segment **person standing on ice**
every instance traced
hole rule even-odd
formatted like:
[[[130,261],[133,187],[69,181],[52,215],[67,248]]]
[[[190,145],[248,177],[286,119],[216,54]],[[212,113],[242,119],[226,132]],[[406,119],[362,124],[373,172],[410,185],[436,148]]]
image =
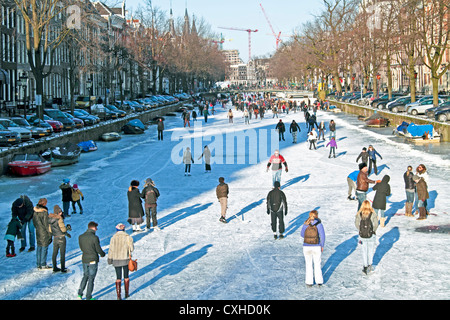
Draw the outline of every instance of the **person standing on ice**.
[[[324,134],[326,130],[325,126],[325,122],[323,121],[321,121],[318,126],[318,139],[319,141],[322,136],[322,140],[325,141]]]
[[[280,182],[275,180],[274,184],[274,188],[268,193],[266,201],[267,203],[267,214],[271,216],[271,224],[272,230],[274,234],[274,239],[283,239],[284,235],[283,234],[285,230],[284,220],[284,216],[287,215],[288,209],[286,198],[284,192],[280,190]],[[279,234],[277,237],[277,221],[278,223],[278,228]]]
[[[229,120],[229,123],[233,123],[233,114],[231,109],[229,109],[227,116]]]
[[[98,269],[99,256],[103,257],[107,254],[102,250],[98,236],[95,234],[99,225],[96,222],[92,221],[88,223],[88,228],[86,232],[79,236],[78,240],[80,249],[82,252],[82,258],[83,275],[78,291],[78,299],[82,299],[83,293],[87,285],[86,300],[96,300],[92,297],[92,293],[94,288],[94,282]]]
[[[335,151],[336,148],[337,150],[337,145],[336,141],[334,137],[332,137],[330,141],[329,141],[326,146],[327,148],[329,144],[330,146],[330,152],[328,158],[331,158],[331,154],[333,153],[333,158],[336,158]]]
[[[51,267],[47,265],[47,259],[48,247],[51,242],[51,235],[49,231],[48,213],[47,204],[47,198],[40,198],[37,204],[34,208],[33,219],[33,223],[35,227],[36,235],[36,242],[37,246],[36,249],[37,269],[42,270],[51,269]]]
[[[16,237],[20,240],[22,235],[21,232],[22,225],[17,216],[12,216],[11,220],[10,221],[7,226],[7,230],[5,235],[4,240],[7,240],[6,255],[7,258],[14,257],[16,256],[15,251],[14,241]]]
[[[359,170],[355,170],[347,176],[348,190],[348,200],[356,200],[356,198],[354,197],[352,197],[353,191],[356,193],[356,185],[357,177],[359,173]],[[355,193],[355,197],[356,195]]]
[[[321,255],[323,251],[325,242],[325,234],[323,225],[318,217],[318,213],[317,210],[312,210],[309,214],[308,219],[304,223],[301,231],[301,235],[304,239],[303,248],[306,269],[305,282],[309,288],[313,285],[315,280],[316,284],[320,286],[323,284],[323,279],[321,267]]]
[[[21,231],[22,235],[21,238],[21,246],[18,251],[20,252],[24,251],[27,244],[26,237],[26,230],[28,227],[28,233],[29,237],[30,245],[28,252],[35,251],[35,228],[33,222],[33,204],[27,195],[22,195],[14,201],[11,208],[12,216],[18,218],[22,225]]]
[[[64,222],[63,213],[61,209],[57,204],[54,207],[53,213],[49,214],[49,230],[53,238],[53,249],[52,258],[53,272],[60,272],[65,273],[68,271],[65,267],[66,239],[66,236],[71,237],[67,232],[71,229],[70,225],[65,226]],[[61,268],[57,268],[57,259],[58,251],[60,254],[60,260]]]
[[[387,197],[391,195],[391,189],[389,183],[390,179],[390,175],[384,175],[380,183],[375,184],[373,187],[375,194],[372,205],[378,217],[380,224],[379,222],[380,227],[384,227],[386,218],[385,219],[385,214]]]
[[[427,211],[425,205],[426,200],[430,197],[429,196],[427,185],[424,178],[414,174],[413,179],[416,185],[417,194],[418,198],[418,204],[419,216],[416,220],[423,220],[427,219]]]
[[[203,156],[205,160],[205,173],[211,173],[211,152],[207,145],[205,145],[204,148],[202,155],[197,159],[200,160]]]
[[[426,168],[424,164],[418,164],[420,165],[416,168],[416,172],[415,175],[422,177],[428,189],[429,180],[429,176]],[[426,198],[423,204],[423,205],[428,215],[427,202]],[[420,197],[419,199],[416,191],[415,198],[416,200],[420,200]],[[418,203],[418,201],[415,202]],[[415,210],[418,211],[418,210],[419,209]]]
[[[369,145],[368,151],[369,161],[369,166],[368,173],[370,176],[372,167],[373,165],[374,170],[374,172],[377,176],[378,172],[376,162],[377,159],[376,158],[377,155],[382,159],[381,155],[374,149],[372,145]]]
[[[374,184],[377,182],[368,178],[367,170],[367,166],[364,162],[359,164],[359,169],[360,169],[357,177],[356,186],[356,197],[358,201],[358,206],[357,211],[359,211],[363,202],[366,200],[366,196],[369,186],[369,182],[370,184]]]
[[[284,141],[285,141],[284,134],[285,130],[285,126],[283,122],[282,123],[282,119],[280,119],[275,128],[278,131],[279,135],[279,141],[283,140]]]
[[[317,140],[317,134],[315,130],[315,128],[311,128],[313,129],[308,133],[308,137],[307,140],[308,140],[310,144],[309,146],[309,150],[311,150],[313,146],[316,151],[316,146],[315,144]]]
[[[185,165],[185,176],[190,176],[191,164],[195,162],[194,161],[189,147],[187,147],[183,154],[183,162]]]
[[[142,206],[141,194],[138,188],[140,182],[136,180],[132,180],[128,189],[127,195],[128,201],[128,221],[132,226],[134,232],[138,232],[143,230],[138,226],[143,223],[143,219],[144,213]]]
[[[298,132],[301,132],[301,130],[299,126],[295,121],[296,120],[292,120],[292,122],[290,126],[290,133],[291,133],[293,138],[293,142],[294,144],[297,143],[297,136]]]
[[[77,204],[80,210],[80,214],[83,214],[83,208],[81,204],[81,200],[85,201],[84,200],[84,196],[81,190],[79,189],[77,184],[74,184],[72,190],[72,204],[73,214],[76,214],[76,207],[75,205]]]
[[[226,218],[227,206],[229,190],[228,184],[225,183],[225,181],[224,177],[220,177],[219,180],[219,184],[216,188],[216,195],[220,203],[221,209],[221,216],[219,220],[220,222],[227,223]]]
[[[158,120],[157,126],[158,136],[158,140],[162,140],[161,141],[163,140],[164,123],[162,119],[160,117]]]
[[[357,164],[360,158],[363,161],[361,162],[366,164],[366,167],[369,163],[369,155],[366,147],[363,147],[362,150],[358,156],[356,160]]]
[[[70,180],[66,178],[62,180],[64,181],[63,182],[59,187],[62,192],[62,199],[63,207],[64,217],[70,217],[69,211],[71,202],[72,202],[72,187],[70,184]]]
[[[333,137],[337,138],[336,137],[336,125],[334,120],[331,120],[329,124],[329,128],[330,132],[329,139],[331,139]]]
[[[244,119],[244,122],[245,124],[249,124],[249,113],[247,109],[244,109],[243,115]]]
[[[414,217],[413,213],[412,212],[414,202],[415,194],[415,183],[413,179],[414,172],[413,174],[412,170],[413,170],[412,166],[408,166],[406,171],[403,176],[405,185],[406,198],[405,207],[405,216],[410,217]]]
[[[288,172],[288,168],[287,163],[283,156],[279,154],[279,150],[275,150],[274,154],[269,159],[266,170],[267,173],[271,165],[272,167],[272,186],[276,180],[277,181],[281,183],[281,178],[282,168],[283,164],[285,167],[285,171]]]
[[[131,254],[134,249],[134,245],[133,238],[125,232],[125,226],[123,223],[119,223],[116,227],[116,232],[111,239],[108,252],[108,257],[107,262],[112,265],[115,269],[116,277],[115,286],[116,288],[117,300],[122,300],[121,296],[121,292],[122,274],[123,274],[125,294],[125,299],[129,297],[129,287],[130,281],[129,274],[128,263],[131,258]]]
[[[376,242],[376,231],[378,227],[378,220],[377,216],[368,200],[364,200],[361,206],[356,215],[355,220],[355,225],[359,233],[359,242],[362,246],[363,266],[363,272],[367,274],[372,271],[372,266],[373,258],[375,250]]]
[[[141,194],[141,198],[145,199],[145,204],[146,226],[146,230],[149,230],[151,227],[151,221],[155,230],[160,230],[157,224],[157,200],[160,195],[159,190],[155,187],[155,183],[151,178],[147,178],[144,187]]]

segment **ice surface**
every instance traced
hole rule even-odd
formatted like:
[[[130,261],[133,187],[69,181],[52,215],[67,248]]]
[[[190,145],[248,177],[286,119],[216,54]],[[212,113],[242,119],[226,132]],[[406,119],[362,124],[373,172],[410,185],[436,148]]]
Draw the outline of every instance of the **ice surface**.
[[[241,112],[233,110],[235,123],[229,125],[225,110],[216,105],[216,112],[205,124],[201,116],[202,131],[196,130],[192,120],[190,129],[184,129],[181,116],[165,118],[164,142],[158,141],[156,126],[152,126],[142,135],[124,135],[120,141],[98,143],[98,151],[82,154],[79,163],[66,167],[55,167],[46,175],[23,178],[0,176],[0,226],[6,231],[12,202],[21,194],[27,194],[35,204],[42,197],[47,197],[50,212],[55,204],[62,206],[59,184],[67,177],[84,192],[84,215],[73,215],[65,221],[72,225],[72,238],[67,239],[66,265],[72,271],[67,275],[38,272],[35,267],[36,254],[25,251],[12,258],[1,257],[0,296],[2,300],[75,299],[82,274],[81,257],[77,237],[86,230],[88,222],[93,220],[99,223],[97,234],[105,251],[118,223],[125,223],[130,234],[126,193],[131,180],[136,179],[143,183],[148,176],[154,180],[161,193],[158,203],[158,220],[161,231],[150,231],[133,235],[135,243],[133,257],[138,259],[139,270],[131,274],[130,299],[193,300],[202,299],[211,300],[234,299],[238,300],[369,299],[448,299],[450,295],[448,233],[416,232],[417,227],[449,225],[448,211],[450,164],[448,143],[437,146],[415,146],[389,134],[388,129],[368,129],[353,115],[318,112],[318,121],[335,119],[337,126],[337,159],[328,159],[327,141],[319,142],[317,150],[309,150],[306,143],[306,131],[303,113],[279,114],[286,125],[285,141],[280,141],[279,148],[289,166],[289,173],[282,172],[282,188],[287,197],[289,209],[286,218],[286,237],[282,240],[273,240],[265,199],[271,188],[272,174],[265,170],[268,158],[277,144],[269,134],[279,120],[268,111],[264,120],[254,119],[246,126]],[[367,276],[362,273],[362,258],[354,222],[357,202],[347,200],[347,175],[357,168],[356,158],[363,146],[373,145],[384,159],[378,161],[379,173],[375,180],[389,173],[392,192],[386,212],[387,224],[377,232],[378,244],[374,258],[375,272]],[[302,249],[301,227],[311,209],[318,209],[327,236],[322,258],[322,266],[325,284],[322,288],[306,288],[304,259]],[[408,165],[416,166],[424,162],[430,174],[429,205],[433,214],[425,222],[404,216],[405,190],[402,176]],[[115,300],[115,271],[102,257],[95,282],[94,297],[103,300]],[[220,137],[253,129],[267,138],[261,143],[247,143],[246,147],[220,148]],[[191,146],[195,163],[192,167],[192,176],[185,177],[183,164],[173,163],[175,151],[186,137],[192,137]],[[221,175],[230,186],[228,224],[219,223],[220,207],[214,191]],[[213,163],[211,173],[204,173],[204,166],[198,158],[205,144],[216,146],[214,153],[223,164]],[[293,144],[288,126],[293,118],[301,125],[297,144]],[[256,151],[257,164],[248,163]],[[52,244],[46,261],[51,264]],[[15,241],[17,252],[21,242]],[[373,191],[367,197],[373,200]]]

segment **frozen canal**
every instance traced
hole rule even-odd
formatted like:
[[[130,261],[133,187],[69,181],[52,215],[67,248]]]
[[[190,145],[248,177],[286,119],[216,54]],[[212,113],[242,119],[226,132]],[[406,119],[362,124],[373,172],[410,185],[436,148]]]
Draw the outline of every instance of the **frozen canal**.
[[[35,205],[41,197],[47,198],[50,212],[55,204],[62,206],[59,185],[65,177],[78,184],[85,196],[83,215],[75,215],[65,220],[72,225],[72,238],[67,239],[66,265],[72,271],[66,275],[36,271],[36,253],[23,252],[12,258],[1,257],[0,296],[2,300],[75,299],[82,274],[81,255],[78,245],[78,236],[86,230],[88,222],[93,220],[99,223],[97,234],[105,251],[118,223],[126,223],[128,234],[132,232],[128,223],[127,190],[132,179],[141,181],[140,191],[146,178],[152,178],[161,194],[158,203],[158,218],[161,231],[150,231],[133,235],[135,246],[134,258],[138,258],[139,270],[131,274],[130,299],[193,300],[293,300],[316,299],[340,300],[351,299],[450,299],[450,274],[448,270],[450,233],[446,232],[418,232],[418,227],[450,226],[448,210],[450,167],[449,145],[416,147],[390,135],[391,129],[367,130],[355,116],[318,112],[318,122],[334,119],[337,125],[337,159],[329,159],[326,142],[318,142],[318,150],[309,150],[305,141],[306,131],[303,113],[280,114],[286,125],[285,141],[280,141],[279,148],[289,166],[289,173],[282,172],[282,188],[286,195],[289,208],[286,218],[286,237],[282,240],[273,240],[265,199],[271,188],[272,176],[265,169],[267,161],[277,144],[269,134],[278,121],[269,111],[264,120],[251,120],[250,125],[245,125],[241,112],[234,110],[234,123],[229,125],[225,110],[216,105],[216,115],[210,116],[207,123],[198,117],[198,123],[191,122],[191,130],[184,129],[180,115],[166,118],[165,141],[157,141],[156,126],[151,126],[144,135],[125,136],[118,142],[98,142],[98,151],[82,155],[80,162],[72,166],[55,168],[45,175],[27,178],[0,177],[0,224],[4,232],[9,221],[11,204],[21,194],[27,194]],[[388,173],[393,196],[388,199],[386,227],[377,229],[378,243],[374,259],[375,272],[367,276],[362,273],[362,258],[354,222],[357,202],[347,200],[347,175],[357,169],[356,157],[364,146],[373,145],[384,159],[378,161],[379,171],[377,179]],[[312,209],[317,209],[326,233],[326,242],[322,257],[322,267],[325,284],[322,288],[305,288],[305,270],[300,229]],[[421,163],[426,164],[430,176],[429,205],[432,214],[425,222],[403,216],[405,199],[403,174],[409,164],[415,168]],[[100,261],[93,296],[101,300],[115,300],[115,272],[104,257]],[[221,175],[230,188],[227,224],[219,223],[220,207],[214,191]],[[212,164],[212,173],[204,173],[204,166],[198,158],[205,144],[215,146],[216,163]],[[183,143],[189,143],[193,152],[192,176],[184,177],[184,165],[178,163]],[[293,144],[288,128],[293,118],[302,126],[297,145]],[[246,147],[232,146],[225,139],[233,134],[248,135]],[[48,258],[50,265],[52,248],[50,244]],[[15,241],[17,252],[21,242]],[[367,197],[373,200],[373,191]]]

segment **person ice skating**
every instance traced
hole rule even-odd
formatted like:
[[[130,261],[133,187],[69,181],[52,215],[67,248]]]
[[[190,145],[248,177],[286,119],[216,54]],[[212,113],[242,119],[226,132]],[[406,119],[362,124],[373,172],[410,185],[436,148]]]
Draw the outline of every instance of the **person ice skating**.
[[[225,183],[225,181],[224,177],[220,177],[219,180],[219,184],[216,188],[216,195],[220,203],[221,209],[221,215],[219,221],[222,222],[226,223],[226,216],[228,199],[229,189],[228,184]]]
[[[159,190],[156,187],[154,182],[151,178],[147,178],[143,189],[141,195],[142,198],[145,199],[145,204],[146,226],[146,230],[149,230],[151,227],[151,221],[153,224],[153,228],[156,230],[160,230],[158,226],[157,219],[157,199],[159,198],[160,194]]]
[[[376,192],[373,201],[372,206],[379,219],[379,223],[380,227],[384,227],[386,219],[385,216],[386,205],[387,197],[391,195],[391,189],[389,183],[390,179],[390,175],[385,175],[380,182],[374,185],[372,189]]]
[[[298,132],[301,132],[300,126],[294,121],[296,120],[292,120],[292,122],[290,126],[290,132],[292,135],[293,139],[293,143],[297,143],[297,136]]]
[[[81,200],[85,201],[84,200],[84,196],[80,189],[79,189],[77,184],[74,184],[72,188],[72,207],[73,211],[72,214],[76,214],[76,206],[75,206],[77,203],[79,210],[80,208],[80,214],[83,214],[83,208],[81,204]]]
[[[358,206],[357,211],[359,211],[362,204],[365,199],[366,201],[366,196],[369,186],[369,182],[370,184],[374,184],[377,182],[368,178],[367,170],[367,166],[364,162],[359,164],[359,169],[360,169],[357,177],[356,186],[356,190],[355,194],[358,201]]]
[[[67,231],[71,230],[70,223],[66,226],[64,222],[63,213],[61,209],[58,205],[55,205],[53,212],[49,214],[49,231],[53,237],[53,249],[52,258],[53,272],[58,272],[67,273],[65,266],[66,240],[66,236],[70,238],[71,236]],[[57,259],[58,251],[60,254],[60,262],[61,268],[57,268]]]
[[[377,216],[372,207],[369,200],[364,200],[361,206],[356,215],[355,220],[355,225],[359,233],[359,242],[362,246],[363,268],[363,272],[367,274],[372,271],[372,266],[376,243],[376,231],[378,227],[378,221]]]
[[[372,165],[374,169],[374,173],[377,175],[378,173],[376,161],[377,160],[376,157],[377,155],[382,159],[381,155],[374,149],[372,145],[369,145],[368,151],[369,159],[369,166],[368,173],[370,176],[372,167]]]
[[[315,144],[317,140],[317,132],[316,134],[315,128],[311,128],[313,129],[308,133],[308,137],[307,139],[310,144],[309,146],[309,150],[311,150],[313,146],[315,150],[316,149],[316,145]]]
[[[35,228],[33,223],[33,219],[34,207],[29,197],[25,195],[21,195],[20,197],[13,202],[11,210],[12,212],[12,216],[18,218],[22,225],[21,232],[21,245],[18,252],[24,251],[27,245],[26,232],[28,228],[28,235],[30,246],[28,252],[35,251]]]
[[[406,171],[403,176],[405,185],[406,198],[405,207],[405,216],[409,217],[413,217],[414,216],[412,212],[415,196],[415,183],[413,179],[414,173],[411,171],[413,170],[412,166],[408,166]]]
[[[330,146],[330,152],[328,158],[331,158],[332,153],[333,154],[333,158],[336,158],[335,150],[337,149],[337,145],[336,141],[334,137],[332,137],[330,141],[329,141],[326,146],[327,148],[329,144]]]
[[[207,123],[209,113],[208,109],[208,105],[206,105],[203,111],[203,114],[205,123]]]
[[[429,195],[427,185],[424,178],[414,174],[413,179],[415,183],[418,199],[418,206],[419,216],[416,220],[423,220],[427,219],[427,211],[425,206],[425,202],[429,197]]]
[[[187,147],[183,154],[183,162],[185,165],[185,176],[189,176],[191,175],[190,170],[191,172],[191,164],[195,162],[194,161],[189,147]]]
[[[317,210],[310,211],[309,216],[302,226],[301,235],[304,239],[303,250],[305,261],[305,266],[306,270],[305,281],[306,285],[310,287],[315,283],[320,286],[323,284],[323,279],[321,267],[321,255],[323,251],[325,242],[325,233],[322,221],[318,218],[318,214]]]
[[[355,170],[347,176],[348,192],[348,200],[356,200],[356,185],[357,177],[359,173],[359,170]],[[353,192],[355,192],[355,197],[352,197]]]
[[[233,123],[233,114],[231,109],[229,109],[227,116],[229,120],[229,123]]]
[[[63,178],[63,182],[59,187],[62,192],[62,201],[63,207],[64,217],[70,217],[69,211],[71,202],[72,202],[72,187],[70,183],[70,179],[65,178],[64,180]]]
[[[190,112],[185,109],[182,114],[183,122],[184,122],[184,126],[185,128],[187,124],[189,128],[190,126]]]
[[[108,257],[107,262],[112,265],[115,269],[116,277],[115,285],[117,297],[117,300],[122,300],[121,293],[122,275],[124,280],[125,299],[129,297],[129,288],[130,282],[128,264],[129,260],[134,249],[134,245],[133,238],[125,232],[125,226],[123,223],[119,223],[116,227],[116,232],[111,239],[108,252]]]
[[[244,119],[244,123],[247,124],[249,124],[249,111],[246,109],[244,109],[243,115]]]
[[[358,156],[356,160],[357,164],[360,159],[361,159],[362,163],[365,163],[366,165],[366,167],[369,163],[369,155],[366,147],[363,147],[362,150]]]
[[[272,186],[275,181],[277,181],[281,183],[281,178],[282,168],[283,164],[285,167],[285,171],[288,172],[288,168],[287,163],[283,156],[279,154],[279,150],[275,150],[274,154],[269,159],[266,170],[267,173],[271,165],[272,167]]]
[[[331,139],[333,137],[337,138],[336,137],[336,125],[334,120],[331,120],[329,124],[329,132],[330,130],[329,139]]]
[[[324,134],[326,131],[325,125],[324,121],[321,121],[318,126],[318,139],[319,141],[322,136],[322,140],[325,141]]]
[[[51,242],[51,235],[49,231],[48,213],[47,204],[47,198],[40,198],[37,204],[34,208],[33,219],[33,223],[35,227],[36,235],[36,245],[37,243],[36,252],[36,262],[38,270],[44,270],[51,269],[51,267],[47,265],[47,261],[48,247]]]
[[[208,146],[206,145],[205,144],[204,149],[202,155],[197,159],[199,160],[203,157],[204,157],[205,163],[205,173],[210,173],[211,171],[211,152]]]
[[[318,125],[316,121],[316,116],[314,114],[310,116],[307,121],[308,127],[308,132],[310,132],[314,127],[314,125],[317,129],[318,127]]]
[[[279,135],[279,141],[283,140],[284,141],[285,141],[284,134],[285,130],[285,126],[283,122],[282,123],[282,119],[280,119],[275,128],[278,131]]]
[[[128,221],[132,226],[133,232],[137,232],[142,231],[139,225],[143,223],[143,219],[144,213],[142,206],[141,194],[138,188],[139,186],[139,181],[135,180],[132,180],[128,189],[127,195],[128,201],[128,207],[129,211],[128,216]]]
[[[162,141],[163,139],[164,123],[162,118],[159,118],[157,124],[157,126],[158,140]]]
[[[20,221],[17,216],[13,216],[8,224],[5,236],[4,238],[7,242],[6,252],[6,256],[7,258],[14,257],[16,256],[15,251],[15,247],[14,242],[16,237],[18,238],[16,239],[21,239],[22,235],[21,231],[22,225]]]
[[[86,300],[95,300],[92,296],[93,291],[94,287],[94,283],[98,268],[99,256],[103,257],[107,254],[101,249],[100,241],[96,233],[98,225],[95,221],[89,222],[87,231],[78,237],[80,250],[82,251],[82,258],[83,275],[78,291],[78,297],[81,301],[83,293],[87,286],[86,296]]]
[[[268,193],[266,201],[267,203],[267,214],[271,216],[271,227],[274,235],[274,239],[283,239],[284,237],[285,226],[284,223],[284,216],[287,215],[288,209],[286,198],[284,192],[280,190],[280,182],[275,180],[273,189]],[[278,223],[278,230],[279,234],[277,236],[277,221]]]

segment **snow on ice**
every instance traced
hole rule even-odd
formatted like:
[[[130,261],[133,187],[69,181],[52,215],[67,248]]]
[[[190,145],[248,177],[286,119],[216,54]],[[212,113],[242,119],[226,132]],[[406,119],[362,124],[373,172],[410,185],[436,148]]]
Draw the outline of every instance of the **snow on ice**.
[[[280,143],[272,135],[278,119],[268,112],[263,120],[253,119],[245,126],[241,111],[234,111],[234,123],[229,125],[226,113],[230,105],[223,109],[217,104],[215,113],[206,124],[199,116],[197,123],[191,120],[191,129],[184,129],[180,115],[165,118],[164,141],[158,141],[156,127],[151,125],[144,135],[124,135],[121,141],[98,143],[98,151],[81,155],[80,162],[71,166],[54,168],[45,175],[26,178],[0,177],[0,225],[4,231],[10,218],[11,203],[21,194],[27,194],[35,205],[40,197],[47,197],[49,210],[56,204],[62,206],[59,185],[64,177],[79,185],[85,196],[83,215],[75,214],[67,219],[73,230],[67,242],[66,266],[72,271],[65,275],[39,271],[35,268],[36,254],[25,251],[12,258],[1,257],[0,300],[75,300],[82,273],[81,256],[77,238],[86,230],[89,220],[99,223],[97,234],[105,251],[118,223],[125,223],[129,234],[133,231],[128,223],[127,190],[132,179],[141,181],[140,191],[147,177],[153,179],[161,193],[158,203],[158,220],[161,231],[151,231],[134,234],[135,248],[132,256],[138,259],[139,269],[130,275],[130,300],[311,300],[446,299],[450,297],[449,251],[448,210],[450,167],[449,146],[445,142],[438,146],[413,146],[392,135],[385,129],[367,129],[352,115],[318,112],[318,121],[335,119],[337,127],[337,158],[328,158],[327,141],[319,141],[317,150],[308,150],[303,113],[279,114],[288,129],[293,118],[301,125],[297,144],[293,144],[289,129]],[[392,193],[388,200],[386,227],[378,229],[373,274],[362,274],[362,257],[354,222],[358,202],[347,200],[347,175],[357,169],[356,158],[361,150],[371,144],[384,158],[378,161],[379,173],[370,177],[377,180],[389,173]],[[305,270],[300,228],[313,208],[318,211],[326,232],[326,242],[322,257],[324,287],[305,287]],[[284,239],[274,241],[266,208],[266,195],[271,190],[272,176],[266,169],[267,160],[277,147],[289,165],[289,172],[283,172],[281,183],[287,198],[289,209],[285,218],[286,230]],[[429,193],[430,216],[424,222],[403,216],[405,197],[403,174],[409,164],[416,168],[419,163],[426,164],[430,176]],[[104,257],[100,259],[99,268],[95,282],[94,297],[100,300],[115,300],[115,273]],[[220,206],[214,191],[221,175],[230,188],[227,218],[228,224],[219,223]],[[205,144],[212,146],[216,161],[212,166],[212,173],[204,173],[204,164],[198,159]],[[185,144],[191,145],[194,161],[189,177],[184,176],[184,166],[178,159]],[[238,138],[232,149],[225,137],[245,133],[246,147],[238,146]],[[46,260],[51,263],[52,244]],[[252,131],[257,133],[256,140],[251,137]],[[15,240],[16,252],[21,243]],[[367,197],[373,199],[373,190]]]

